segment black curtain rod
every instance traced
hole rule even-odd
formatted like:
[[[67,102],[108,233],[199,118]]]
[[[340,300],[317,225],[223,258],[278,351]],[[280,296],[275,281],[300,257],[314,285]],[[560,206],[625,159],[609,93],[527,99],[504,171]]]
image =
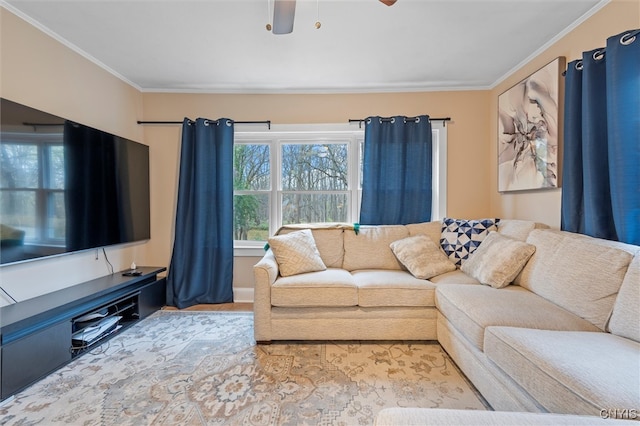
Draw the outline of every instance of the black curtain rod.
[[[23,122],[22,125],[32,127],[47,127],[64,126],[65,123],[39,123],[27,122]]]
[[[442,121],[444,122],[451,121],[451,117],[437,118],[428,117],[430,121]],[[348,122],[351,123],[356,123],[356,121],[359,125],[360,129],[363,122],[367,119],[349,119]],[[383,117],[382,120],[384,122],[389,122],[394,118],[390,117]],[[407,117],[406,119],[411,121],[415,121],[418,117]]]
[[[137,121],[137,124],[143,125],[146,124],[170,125],[183,124],[183,121]],[[231,120],[236,124],[267,124],[269,131],[271,128],[271,120],[259,121],[239,121]],[[215,120],[209,120],[212,121],[217,121]],[[192,121],[194,120],[189,120]]]

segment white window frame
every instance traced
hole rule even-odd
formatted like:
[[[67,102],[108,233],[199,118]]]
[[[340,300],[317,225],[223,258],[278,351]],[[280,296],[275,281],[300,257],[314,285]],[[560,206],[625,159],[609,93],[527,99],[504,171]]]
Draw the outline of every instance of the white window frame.
[[[270,144],[270,159],[271,185],[269,199],[270,206],[269,233],[277,231],[282,225],[282,188],[280,175],[282,160],[282,145],[294,143],[308,144],[323,143],[346,143],[351,159],[348,168],[348,195],[351,222],[358,222],[362,192],[360,184],[361,145],[364,141],[364,128],[352,123],[346,124],[272,124],[270,130],[258,129],[237,124],[233,143],[260,144]],[[447,139],[447,130],[444,121],[432,121],[433,151],[433,185],[432,220],[439,220],[446,215]],[[263,256],[265,241],[236,241],[234,243],[234,256]],[[257,193],[260,191],[242,191],[242,193]],[[330,191],[337,193],[342,191]]]
[[[431,121],[432,129],[432,144],[433,148],[432,157],[432,165],[433,169],[432,180],[432,209],[431,220],[440,220],[447,216],[447,151],[448,137],[446,123],[444,120]]]

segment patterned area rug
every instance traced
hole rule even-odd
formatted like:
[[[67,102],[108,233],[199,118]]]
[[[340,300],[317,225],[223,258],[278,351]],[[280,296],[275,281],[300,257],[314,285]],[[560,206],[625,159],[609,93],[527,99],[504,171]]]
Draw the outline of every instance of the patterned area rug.
[[[485,409],[485,405],[437,343],[423,342],[289,342],[258,346],[253,339],[253,315],[249,313],[159,311],[20,393],[0,407],[0,424],[149,425],[370,425],[381,408],[398,406]]]

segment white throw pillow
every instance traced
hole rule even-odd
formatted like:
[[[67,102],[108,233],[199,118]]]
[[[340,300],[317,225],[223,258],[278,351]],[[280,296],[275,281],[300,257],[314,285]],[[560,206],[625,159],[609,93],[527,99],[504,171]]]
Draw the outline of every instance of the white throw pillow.
[[[455,270],[455,266],[449,259],[436,243],[434,243],[429,237],[420,234],[402,239],[389,244],[391,249],[397,258],[407,269],[414,277],[421,279],[428,279],[434,276]]]
[[[279,267],[280,275],[284,277],[308,272],[312,272],[326,270],[326,267],[320,256],[311,231],[312,230],[306,229],[283,235],[275,236],[268,239],[269,246],[273,252]]]
[[[497,232],[490,232],[479,247],[474,252],[461,266],[461,270],[482,283],[495,288],[503,288],[511,283],[524,267],[526,263],[535,251],[535,246],[527,243],[504,236]]]

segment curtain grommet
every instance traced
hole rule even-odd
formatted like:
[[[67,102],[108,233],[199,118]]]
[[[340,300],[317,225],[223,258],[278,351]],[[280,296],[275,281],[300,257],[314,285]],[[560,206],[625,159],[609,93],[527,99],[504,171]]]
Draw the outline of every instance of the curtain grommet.
[[[635,41],[636,37],[635,35],[632,35],[632,33],[625,33],[620,39],[620,43],[623,45],[629,45]]]
[[[601,50],[596,50],[593,54],[592,56],[594,60],[598,61],[602,60],[605,56],[605,50],[603,49]]]
[[[575,68],[576,70],[581,71],[583,68],[583,63],[582,61],[578,61],[577,63],[576,61]]]
[[[231,127],[232,123],[232,121],[230,120],[226,120],[226,123],[227,127]]]
[[[392,117],[390,121],[393,125],[395,122],[395,117]]]
[[[204,126],[209,126],[210,124],[209,120],[204,120]]]
[[[415,123],[420,123],[420,118],[418,115],[415,120]]]

